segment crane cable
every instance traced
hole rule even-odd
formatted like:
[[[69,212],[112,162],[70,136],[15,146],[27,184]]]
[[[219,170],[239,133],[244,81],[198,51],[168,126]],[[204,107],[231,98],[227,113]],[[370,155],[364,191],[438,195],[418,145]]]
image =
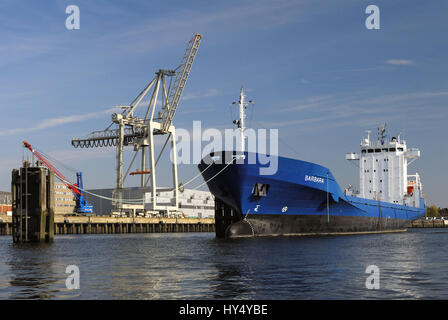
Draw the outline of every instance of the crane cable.
[[[112,201],[119,202],[125,204],[140,204],[144,202],[144,198],[138,199],[118,199],[107,197],[93,193],[84,189],[82,189],[75,184],[67,180],[56,175],[57,178],[62,182],[74,188],[83,193],[86,193],[99,198]],[[66,165],[60,161],[54,158],[38,149],[34,147],[32,148],[36,151],[44,158],[50,163],[52,162],[56,162],[65,168],[69,170],[74,172],[78,172],[79,170],[73,168]]]
[[[113,198],[104,196],[97,194],[91,192],[81,188],[74,184],[69,181],[62,178],[58,177],[59,180],[73,187],[80,191],[102,199],[112,201],[119,202],[125,204],[139,204],[144,202],[144,198],[138,199],[125,199],[127,200]],[[77,172],[77,170],[65,165],[61,162],[38,149],[34,148],[37,151],[44,157],[49,160],[52,160],[53,162],[57,162],[66,168],[73,172]],[[225,170],[229,165],[233,163],[236,158],[235,157],[222,169],[216,174],[212,177],[201,184],[191,190],[196,190],[215,178]],[[200,176],[211,167],[215,163],[211,162],[205,169],[195,176],[186,182],[183,186],[184,187],[192,182]],[[178,186],[178,190],[180,189]]]
[[[116,199],[96,194],[81,188],[69,181],[59,177],[57,177],[60,181],[75,188],[80,191],[102,199],[107,200],[119,202],[125,204],[135,204],[144,202],[144,198],[140,199],[128,199],[124,200],[120,199]],[[56,162],[65,168],[69,170],[74,172],[78,172],[79,170],[73,168],[66,165],[60,161],[53,157],[47,154],[41,150],[34,147],[33,148],[37,151],[45,158],[51,162]],[[184,186],[188,185],[200,176],[207,170],[210,168],[213,163],[211,163],[202,171],[184,184],[182,185]],[[195,188],[199,188],[206,183],[204,183]]]
[[[143,202],[144,202],[144,198],[138,199],[120,199],[112,198],[96,194],[92,192],[80,188],[76,185],[72,184],[71,182],[64,179],[63,179],[58,178],[62,181],[72,186],[80,191],[102,199],[107,200],[118,202],[125,204],[139,204]],[[196,190],[215,178],[224,171],[227,167],[233,163],[235,159],[238,159],[235,157],[223,168],[216,174],[212,177],[196,187],[190,190]],[[210,168],[213,163],[210,163],[204,170],[184,184],[185,185],[189,184],[203,173],[209,168]]]
[[[64,163],[60,161],[39,149],[33,146],[34,151],[35,150],[42,156],[51,163],[54,162],[55,162],[62,166],[68,170],[73,172],[75,173],[81,171],[77,169],[64,164]]]
[[[81,188],[64,179],[58,178],[65,183],[70,185],[75,188],[84,193],[91,194],[89,195],[95,196],[102,199],[118,202],[126,204],[139,204],[143,202],[144,202],[144,198],[138,199],[125,199],[125,200],[113,198],[108,197],[96,194]]]

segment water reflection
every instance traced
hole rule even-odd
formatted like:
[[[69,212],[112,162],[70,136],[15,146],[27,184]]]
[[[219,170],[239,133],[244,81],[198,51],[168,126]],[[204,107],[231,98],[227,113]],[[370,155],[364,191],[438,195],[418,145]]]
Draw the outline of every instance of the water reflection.
[[[250,256],[250,252],[246,252],[247,247],[253,239],[235,239],[231,240],[215,239],[210,243],[209,249],[210,263],[214,270],[211,280],[211,286],[210,299],[250,299],[252,295],[251,285],[254,286],[254,263],[257,263]]]
[[[448,295],[448,258],[440,244],[448,242],[448,233],[433,233],[427,230],[399,234],[341,237],[240,239],[227,241],[217,240],[213,234],[139,234],[115,235],[58,236],[53,244],[13,244],[10,238],[0,236],[0,299],[64,299],[68,298],[95,299],[402,299],[446,299]],[[68,290],[65,286],[65,268],[71,264],[79,265],[81,277],[81,290]],[[380,268],[380,290],[366,290],[366,266],[374,264]]]
[[[227,299],[240,298],[249,291],[246,285],[240,268],[236,265],[224,265],[220,263],[215,265],[217,272],[216,277],[212,280],[217,283],[214,289],[212,294],[212,298],[217,299]]]
[[[8,247],[8,257],[5,263],[6,271],[2,273],[9,275],[8,285],[9,289],[8,299],[60,299],[66,297],[68,289],[65,286],[65,277],[64,275],[65,267],[59,263],[59,258],[55,255],[51,244],[45,243],[19,244],[12,243]],[[73,296],[77,293],[72,292],[68,296]]]

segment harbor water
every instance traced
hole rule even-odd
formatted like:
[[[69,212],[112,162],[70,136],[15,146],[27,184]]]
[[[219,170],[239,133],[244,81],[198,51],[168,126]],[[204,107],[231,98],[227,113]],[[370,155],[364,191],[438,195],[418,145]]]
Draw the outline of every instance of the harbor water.
[[[311,237],[274,237],[225,240],[215,238],[214,233],[124,234],[92,235],[57,235],[53,244],[13,244],[10,236],[0,236],[0,299],[283,299],[448,299],[448,255],[443,251],[448,239],[448,229],[410,229],[405,233]],[[68,275],[65,268],[73,264],[79,268],[79,289],[69,290],[66,285]],[[379,276],[379,289],[368,289],[365,282],[371,273],[366,273],[367,266],[378,266]]]

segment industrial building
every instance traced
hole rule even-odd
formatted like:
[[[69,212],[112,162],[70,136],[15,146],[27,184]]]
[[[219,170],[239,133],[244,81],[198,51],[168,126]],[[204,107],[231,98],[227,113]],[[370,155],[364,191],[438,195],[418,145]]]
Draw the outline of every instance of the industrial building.
[[[66,184],[59,182],[55,182],[55,214],[69,214],[74,212],[74,210],[76,203],[75,198],[73,193],[66,185]]]
[[[55,182],[55,214],[68,214],[74,212],[75,204],[74,196],[71,190],[69,190],[65,184],[59,182]],[[12,211],[12,196],[11,192],[0,191],[0,213],[6,213]]]
[[[170,215],[172,214],[190,218],[214,218],[214,196],[208,191],[193,190],[187,189],[179,193],[178,211],[162,210],[151,212],[151,187],[132,187],[122,189],[121,199],[123,200],[122,209],[129,215],[143,215],[147,213],[154,215]],[[93,189],[85,191],[85,196],[88,203],[93,205],[95,215],[109,215],[116,211],[115,206],[116,202],[112,200],[117,198],[115,189]],[[172,203],[174,195],[172,189],[166,188],[160,188],[156,195],[159,205],[167,204],[167,208],[171,202]]]
[[[165,216],[172,214],[190,218],[214,218],[214,197],[210,192],[205,191],[185,189],[184,191],[179,193],[178,210],[173,212],[163,210],[151,213],[154,215]],[[132,187],[122,189],[123,209],[123,213],[130,216],[135,215],[141,215],[150,210],[151,194],[151,188]],[[111,188],[109,189],[98,189],[86,190],[85,195],[87,202],[93,205],[95,215],[109,215],[116,210],[115,203],[111,200],[114,196],[115,189]],[[75,211],[76,201],[73,193],[63,182],[55,182],[55,215],[60,215],[73,214]],[[167,204],[173,201],[173,193],[172,189],[166,188],[159,188],[157,195],[157,200],[160,205]],[[11,212],[11,192],[0,191],[0,213],[4,213]]]
[[[4,213],[11,212],[12,208],[12,204],[11,199],[12,199],[11,192],[0,191],[0,213]]]

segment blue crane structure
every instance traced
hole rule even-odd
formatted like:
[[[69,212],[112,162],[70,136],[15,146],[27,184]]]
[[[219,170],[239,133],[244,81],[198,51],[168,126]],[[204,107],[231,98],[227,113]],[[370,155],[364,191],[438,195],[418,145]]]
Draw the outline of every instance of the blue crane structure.
[[[84,192],[83,181],[82,172],[78,172],[76,173],[77,179],[77,186],[81,192],[80,194],[76,194],[74,193],[76,201],[75,210],[75,212],[80,213],[93,213],[93,205],[88,204],[85,198],[84,199],[84,195],[83,190]]]

